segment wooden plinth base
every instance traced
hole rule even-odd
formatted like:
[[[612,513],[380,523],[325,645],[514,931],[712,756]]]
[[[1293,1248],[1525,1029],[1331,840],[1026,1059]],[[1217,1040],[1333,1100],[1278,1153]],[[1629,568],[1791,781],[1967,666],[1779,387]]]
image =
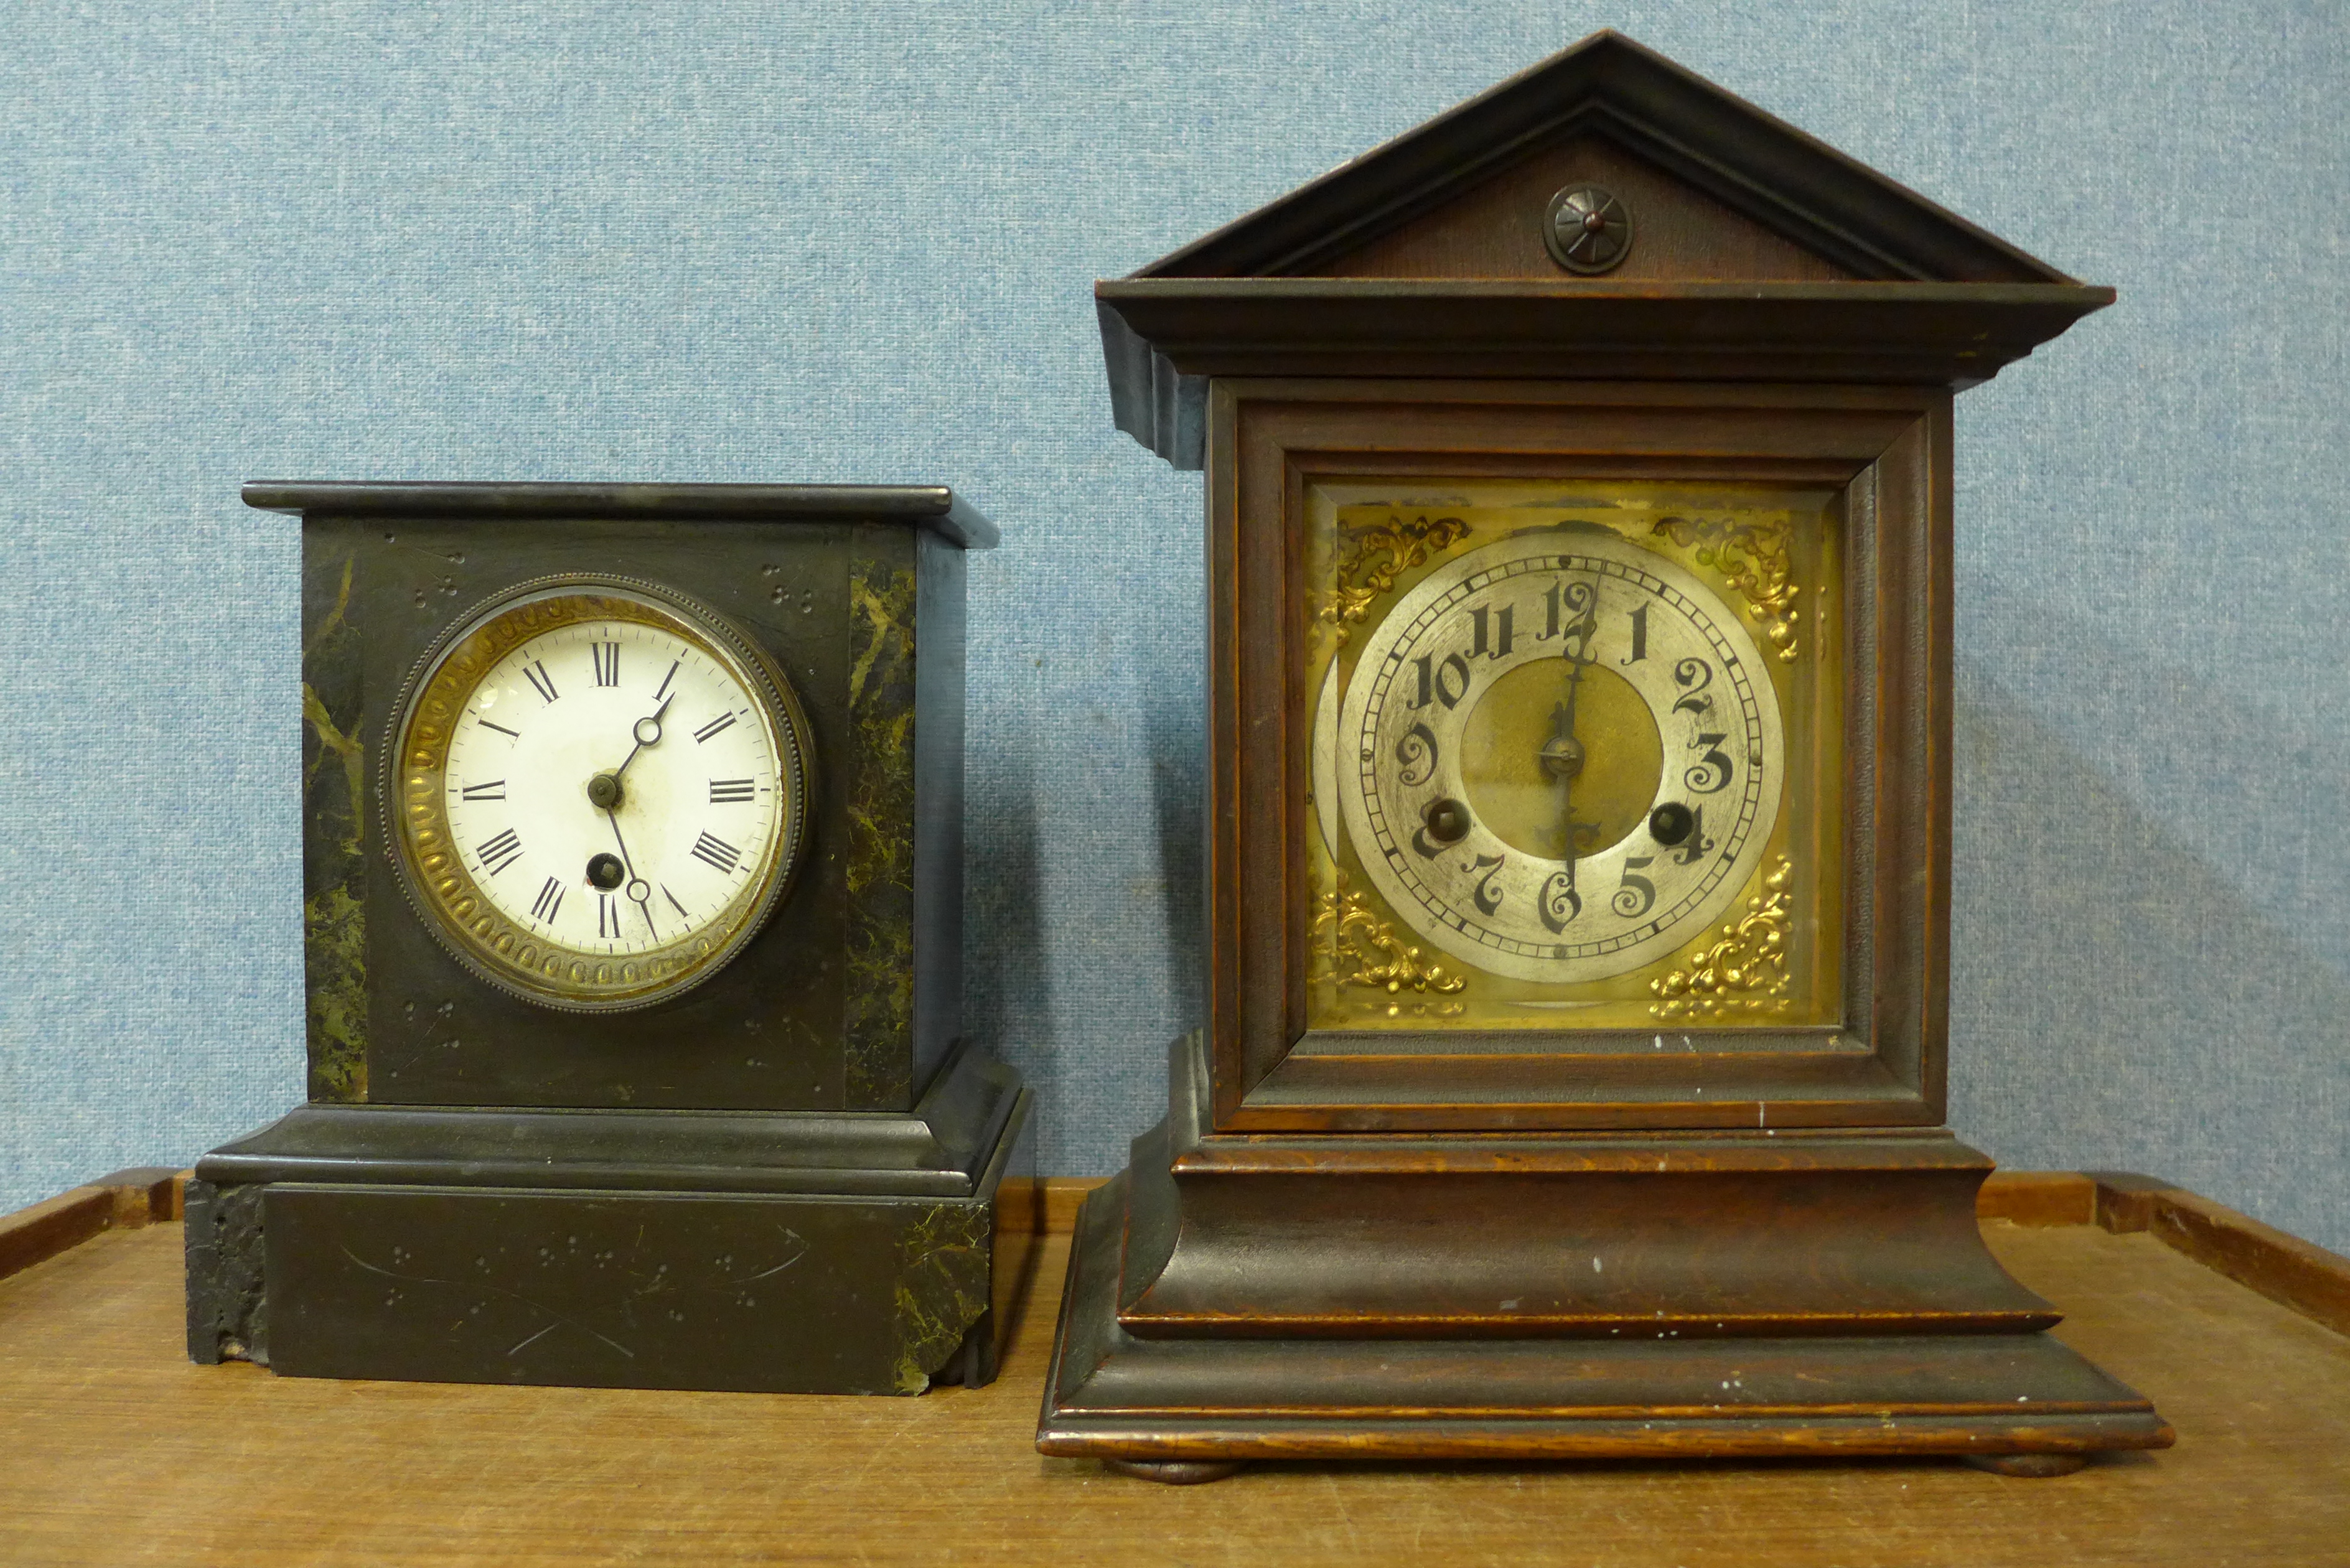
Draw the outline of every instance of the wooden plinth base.
[[[1220,1284],[1195,1267],[1197,1294],[1180,1314],[1151,1309],[1181,1270],[1149,1248],[1173,1230],[1197,1262],[1217,1243],[1153,1210],[1169,1203],[1211,1215],[1216,1203],[1183,1204],[1184,1158],[1169,1179],[1163,1130],[1137,1142],[1138,1168],[1092,1195],[1081,1214],[1037,1439],[1044,1453],[1107,1459],[1126,1474],[1198,1481],[1245,1460],[1787,1457],[1943,1455],[1978,1459],[2004,1474],[2061,1474],[2095,1450],[2168,1447],[2174,1434],[2148,1403],[2038,1329],[2055,1315],[1977,1305],[1970,1318],[1919,1310],[1907,1327],[1878,1321],[1856,1332],[1785,1333],[1786,1313],[1771,1314],[1771,1330],[1738,1329],[1739,1312],[1686,1299],[1637,1327],[1614,1310],[1578,1331],[1555,1309],[1514,1333],[1490,1311],[1412,1321],[1379,1315],[1377,1299],[1333,1303],[1345,1311],[1259,1317],[1202,1310]],[[1233,1305],[1265,1295],[1250,1275],[1284,1276],[1284,1253],[1235,1237],[1220,1287]],[[1556,1286],[1556,1270],[1531,1255],[1524,1263],[1528,1296]],[[1376,1234],[1382,1220],[1367,1209],[1354,1228]],[[1408,1261],[1399,1257],[1392,1275],[1413,1290]],[[1573,1216],[1572,1188],[1562,1188],[1560,1213]]]

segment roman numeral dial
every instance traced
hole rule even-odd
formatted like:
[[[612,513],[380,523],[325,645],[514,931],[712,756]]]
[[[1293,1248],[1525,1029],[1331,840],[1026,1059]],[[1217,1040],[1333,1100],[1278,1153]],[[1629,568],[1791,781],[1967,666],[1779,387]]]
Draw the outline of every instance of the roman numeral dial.
[[[579,577],[514,591],[444,631],[410,696],[390,751],[400,763],[392,825],[397,858],[434,934],[477,976],[533,1001],[574,1011],[642,1005],[700,981],[751,940],[785,887],[805,846],[813,763],[806,723],[780,670],[747,635],[703,605],[654,586]]]

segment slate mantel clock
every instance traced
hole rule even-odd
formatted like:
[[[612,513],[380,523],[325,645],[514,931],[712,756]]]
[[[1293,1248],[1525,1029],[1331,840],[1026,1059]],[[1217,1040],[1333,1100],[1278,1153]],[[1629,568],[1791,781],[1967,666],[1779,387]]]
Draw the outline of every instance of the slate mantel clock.
[[[194,1360],[245,1357],[293,1375],[827,1392],[919,1392],[934,1380],[992,1377],[1009,1291],[1035,1228],[1026,1093],[1013,1072],[962,1037],[960,1012],[965,551],[995,544],[993,525],[944,488],[857,486],[252,483],[247,503],[302,516],[307,1106],[201,1160],[189,1193],[189,1336]]]
[[[1950,1454],[2018,1474],[2056,1474],[2092,1451],[2171,1442],[2155,1410],[2044,1333],[2058,1314],[2003,1273],[1981,1241],[1973,1201],[1991,1163],[1944,1127],[1951,659],[1951,398],[2111,300],[1627,40],[1604,33],[1096,295],[1118,424],[1164,458],[1207,472],[1207,1021],[1173,1048],[1169,1116],[1082,1213],[1038,1445],[1169,1480],[1209,1479],[1250,1458]]]

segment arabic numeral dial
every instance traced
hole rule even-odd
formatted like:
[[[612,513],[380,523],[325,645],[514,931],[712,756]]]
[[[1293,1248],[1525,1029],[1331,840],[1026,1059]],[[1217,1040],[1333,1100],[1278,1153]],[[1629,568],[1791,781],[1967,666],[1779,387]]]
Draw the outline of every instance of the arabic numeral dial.
[[[1626,972],[1667,957],[1710,928],[1754,872],[1776,815],[1782,742],[1775,691],[1741,614],[1680,566],[1609,532],[1527,530],[1446,561],[1402,595],[1366,639],[1336,706],[1336,732],[1326,744],[1351,760],[1353,787],[1340,791],[1347,827],[1366,877],[1418,938],[1480,970],[1517,979],[1572,984]]]

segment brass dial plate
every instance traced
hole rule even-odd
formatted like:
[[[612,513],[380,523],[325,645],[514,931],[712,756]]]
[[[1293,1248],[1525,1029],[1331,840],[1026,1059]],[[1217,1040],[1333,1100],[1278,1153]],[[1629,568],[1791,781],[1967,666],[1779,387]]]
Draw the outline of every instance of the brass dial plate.
[[[1732,609],[1687,571],[1602,529],[1538,528],[1449,560],[1404,596],[1365,640],[1347,691],[1316,745],[1366,872],[1390,907],[1425,940],[1478,970],[1523,980],[1569,984],[1642,967],[1684,945],[1722,914],[1755,870],[1778,815],[1784,760],[1780,711],[1759,650]]]

